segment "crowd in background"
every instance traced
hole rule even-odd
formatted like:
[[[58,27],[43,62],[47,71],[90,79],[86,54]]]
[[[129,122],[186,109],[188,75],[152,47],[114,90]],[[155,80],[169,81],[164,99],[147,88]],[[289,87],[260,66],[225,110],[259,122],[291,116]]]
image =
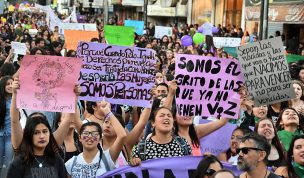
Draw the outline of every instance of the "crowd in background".
[[[237,166],[242,171],[241,178],[277,177],[277,175],[292,178],[302,178],[304,174],[304,138],[303,134],[304,120],[304,65],[302,61],[290,64],[290,71],[293,79],[292,83],[297,97],[289,101],[269,105],[255,106],[245,87],[238,88],[241,96],[241,107],[238,118],[205,118],[213,121],[203,124],[197,124],[193,117],[180,116],[176,111],[174,95],[178,86],[174,80],[176,54],[188,54],[218,57],[227,60],[233,57],[222,48],[216,48],[211,35],[206,35],[204,43],[199,45],[182,46],[181,37],[185,35],[193,35],[198,28],[198,24],[181,26],[173,25],[173,36],[164,36],[160,39],[154,38],[155,28],[146,28],[144,35],[134,35],[134,42],[137,47],[153,49],[156,51],[156,82],[153,91],[153,103],[152,108],[143,108],[124,105],[115,105],[104,101],[100,102],[78,101],[75,113],[55,113],[43,111],[33,111],[16,108],[16,96],[20,87],[19,74],[18,70],[22,64],[23,55],[16,55],[17,60],[13,61],[15,56],[11,46],[12,41],[26,43],[28,55],[51,55],[71,57],[76,57],[76,50],[61,51],[65,48],[64,38],[59,32],[58,27],[53,31],[49,29],[46,19],[46,14],[39,12],[15,12],[2,15],[7,21],[1,23],[0,44],[0,175],[10,177],[68,177],[96,177],[116,168],[129,164],[136,166],[147,160],[166,157],[191,155],[195,156],[208,155],[200,163],[197,168],[196,177],[221,177],[218,175],[234,176],[230,170],[223,170],[222,161]],[[229,122],[236,125],[236,129],[231,134],[231,139],[226,151],[216,157],[207,153],[201,153],[200,139],[226,125]],[[259,40],[257,34],[251,34],[233,26],[224,27],[218,26],[218,32],[214,36],[242,38],[242,45]],[[283,35],[277,32],[273,36],[281,36],[288,53],[303,55],[303,43],[298,43],[293,40],[285,40]],[[92,38],[92,42],[104,43],[103,21],[99,15],[88,17],[88,22],[96,23],[100,38]],[[77,98],[81,91],[80,85],[76,85],[74,91]],[[37,35],[30,34],[28,29],[37,29]],[[114,16],[109,22],[113,25],[117,24],[117,20]]]

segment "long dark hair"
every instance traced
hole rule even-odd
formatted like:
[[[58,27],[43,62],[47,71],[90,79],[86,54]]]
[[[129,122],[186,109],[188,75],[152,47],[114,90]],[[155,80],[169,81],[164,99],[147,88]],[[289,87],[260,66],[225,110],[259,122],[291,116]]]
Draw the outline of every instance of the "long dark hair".
[[[12,77],[10,76],[3,76],[5,77],[1,78],[0,83],[0,129],[1,131],[4,127],[5,118],[7,110],[6,109],[6,103],[8,95],[11,95],[5,91],[6,85],[8,80],[12,79]]]
[[[284,127],[281,127],[280,123],[282,120],[283,113],[288,109],[295,111],[295,112],[297,115],[299,119],[299,128],[300,130],[304,130],[303,121],[301,121],[301,116],[299,114],[294,108],[289,107],[287,108],[286,108],[281,111],[280,111],[277,122],[276,123],[276,127],[278,131],[283,130],[284,130]]]
[[[296,174],[292,164],[293,160],[293,151],[294,145],[296,140],[300,139],[304,139],[304,135],[302,134],[300,135],[298,135],[294,137],[290,145],[287,155],[287,161],[288,177],[291,178],[298,178],[298,176]]]
[[[46,116],[41,113],[39,113],[35,112],[30,115],[27,120],[23,133],[23,137],[20,149],[21,155],[23,158],[23,160],[27,166],[29,166],[34,162],[35,158],[33,147],[33,136],[35,132],[35,129],[38,124],[42,124],[46,126],[50,134],[49,142],[46,147],[44,151],[44,155],[46,156],[46,161],[50,164],[55,164],[55,160],[56,156],[59,152],[59,148],[55,139],[52,133],[52,131],[47,119]]]
[[[155,121],[156,116],[158,112],[162,109],[166,109],[171,112],[173,118],[173,113],[172,112],[169,108],[165,107],[160,107],[158,108],[154,111],[152,115],[154,117],[151,117],[151,122],[154,123]],[[152,132],[152,136],[156,135],[155,134],[155,129],[153,129]]]
[[[193,145],[198,148],[199,146],[200,148],[200,141],[197,135],[194,124],[192,123],[193,124],[189,125],[189,132],[188,132],[191,139],[192,145]],[[175,119],[174,126],[175,135],[179,135],[178,134],[179,129],[177,121]]]
[[[281,160],[282,158],[284,161],[284,153],[282,145],[277,134],[277,130],[274,123],[273,123],[272,119],[266,118],[264,119],[262,119],[258,121],[258,122],[255,126],[254,130],[257,134],[258,132],[258,128],[261,121],[265,120],[269,120],[271,123],[274,129],[274,135],[275,135],[271,142],[272,145],[274,145],[278,152]]]
[[[221,162],[213,155],[208,155],[210,156],[206,156],[204,159],[203,158],[200,162],[197,167],[196,171],[195,178],[201,178],[206,174],[208,169],[210,165],[210,164],[218,162],[220,165],[222,169],[223,167],[223,166]]]

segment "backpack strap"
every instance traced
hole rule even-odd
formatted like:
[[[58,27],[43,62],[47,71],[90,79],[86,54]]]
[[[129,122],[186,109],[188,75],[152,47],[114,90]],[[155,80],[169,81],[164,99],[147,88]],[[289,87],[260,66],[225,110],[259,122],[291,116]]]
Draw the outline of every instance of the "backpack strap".
[[[106,171],[110,171],[110,167],[106,157],[105,158],[105,154],[102,152],[101,151],[102,156],[102,160],[105,166],[106,170]]]
[[[146,159],[145,155],[146,153],[146,139],[142,139],[138,144],[137,147],[139,155],[139,158],[142,160],[140,161],[145,161]]]
[[[72,171],[75,164],[77,160],[77,157],[79,156],[74,156],[73,162],[71,168],[71,173],[72,175]]]
[[[180,146],[182,148],[184,156],[185,155],[190,155],[191,154],[189,149],[188,148],[187,142],[182,137],[175,135],[174,138]]]

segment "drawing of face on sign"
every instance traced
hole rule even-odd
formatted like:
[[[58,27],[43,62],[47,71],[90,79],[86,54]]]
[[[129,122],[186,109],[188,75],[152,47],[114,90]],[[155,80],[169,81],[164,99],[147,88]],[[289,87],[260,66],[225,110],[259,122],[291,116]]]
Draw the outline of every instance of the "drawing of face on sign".
[[[54,61],[48,61],[38,65],[38,66],[34,73],[33,78],[36,86],[37,86],[43,90],[40,92],[36,92],[35,94],[35,98],[42,102],[42,106],[46,108],[50,106],[52,102],[55,106],[57,102],[57,97],[56,93],[52,93],[51,90],[62,85],[64,80],[65,69],[61,64]]]

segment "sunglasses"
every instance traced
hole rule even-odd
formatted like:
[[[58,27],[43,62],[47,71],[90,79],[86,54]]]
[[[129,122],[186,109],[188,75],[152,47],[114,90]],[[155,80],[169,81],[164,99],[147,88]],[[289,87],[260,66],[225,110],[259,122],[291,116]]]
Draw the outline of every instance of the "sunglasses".
[[[263,150],[258,148],[250,147],[245,147],[241,148],[237,148],[236,150],[236,153],[239,154],[240,152],[241,150],[243,154],[248,154],[249,151],[252,150],[265,151]]]
[[[208,176],[212,176],[216,171],[213,169],[207,169],[206,174]]]

